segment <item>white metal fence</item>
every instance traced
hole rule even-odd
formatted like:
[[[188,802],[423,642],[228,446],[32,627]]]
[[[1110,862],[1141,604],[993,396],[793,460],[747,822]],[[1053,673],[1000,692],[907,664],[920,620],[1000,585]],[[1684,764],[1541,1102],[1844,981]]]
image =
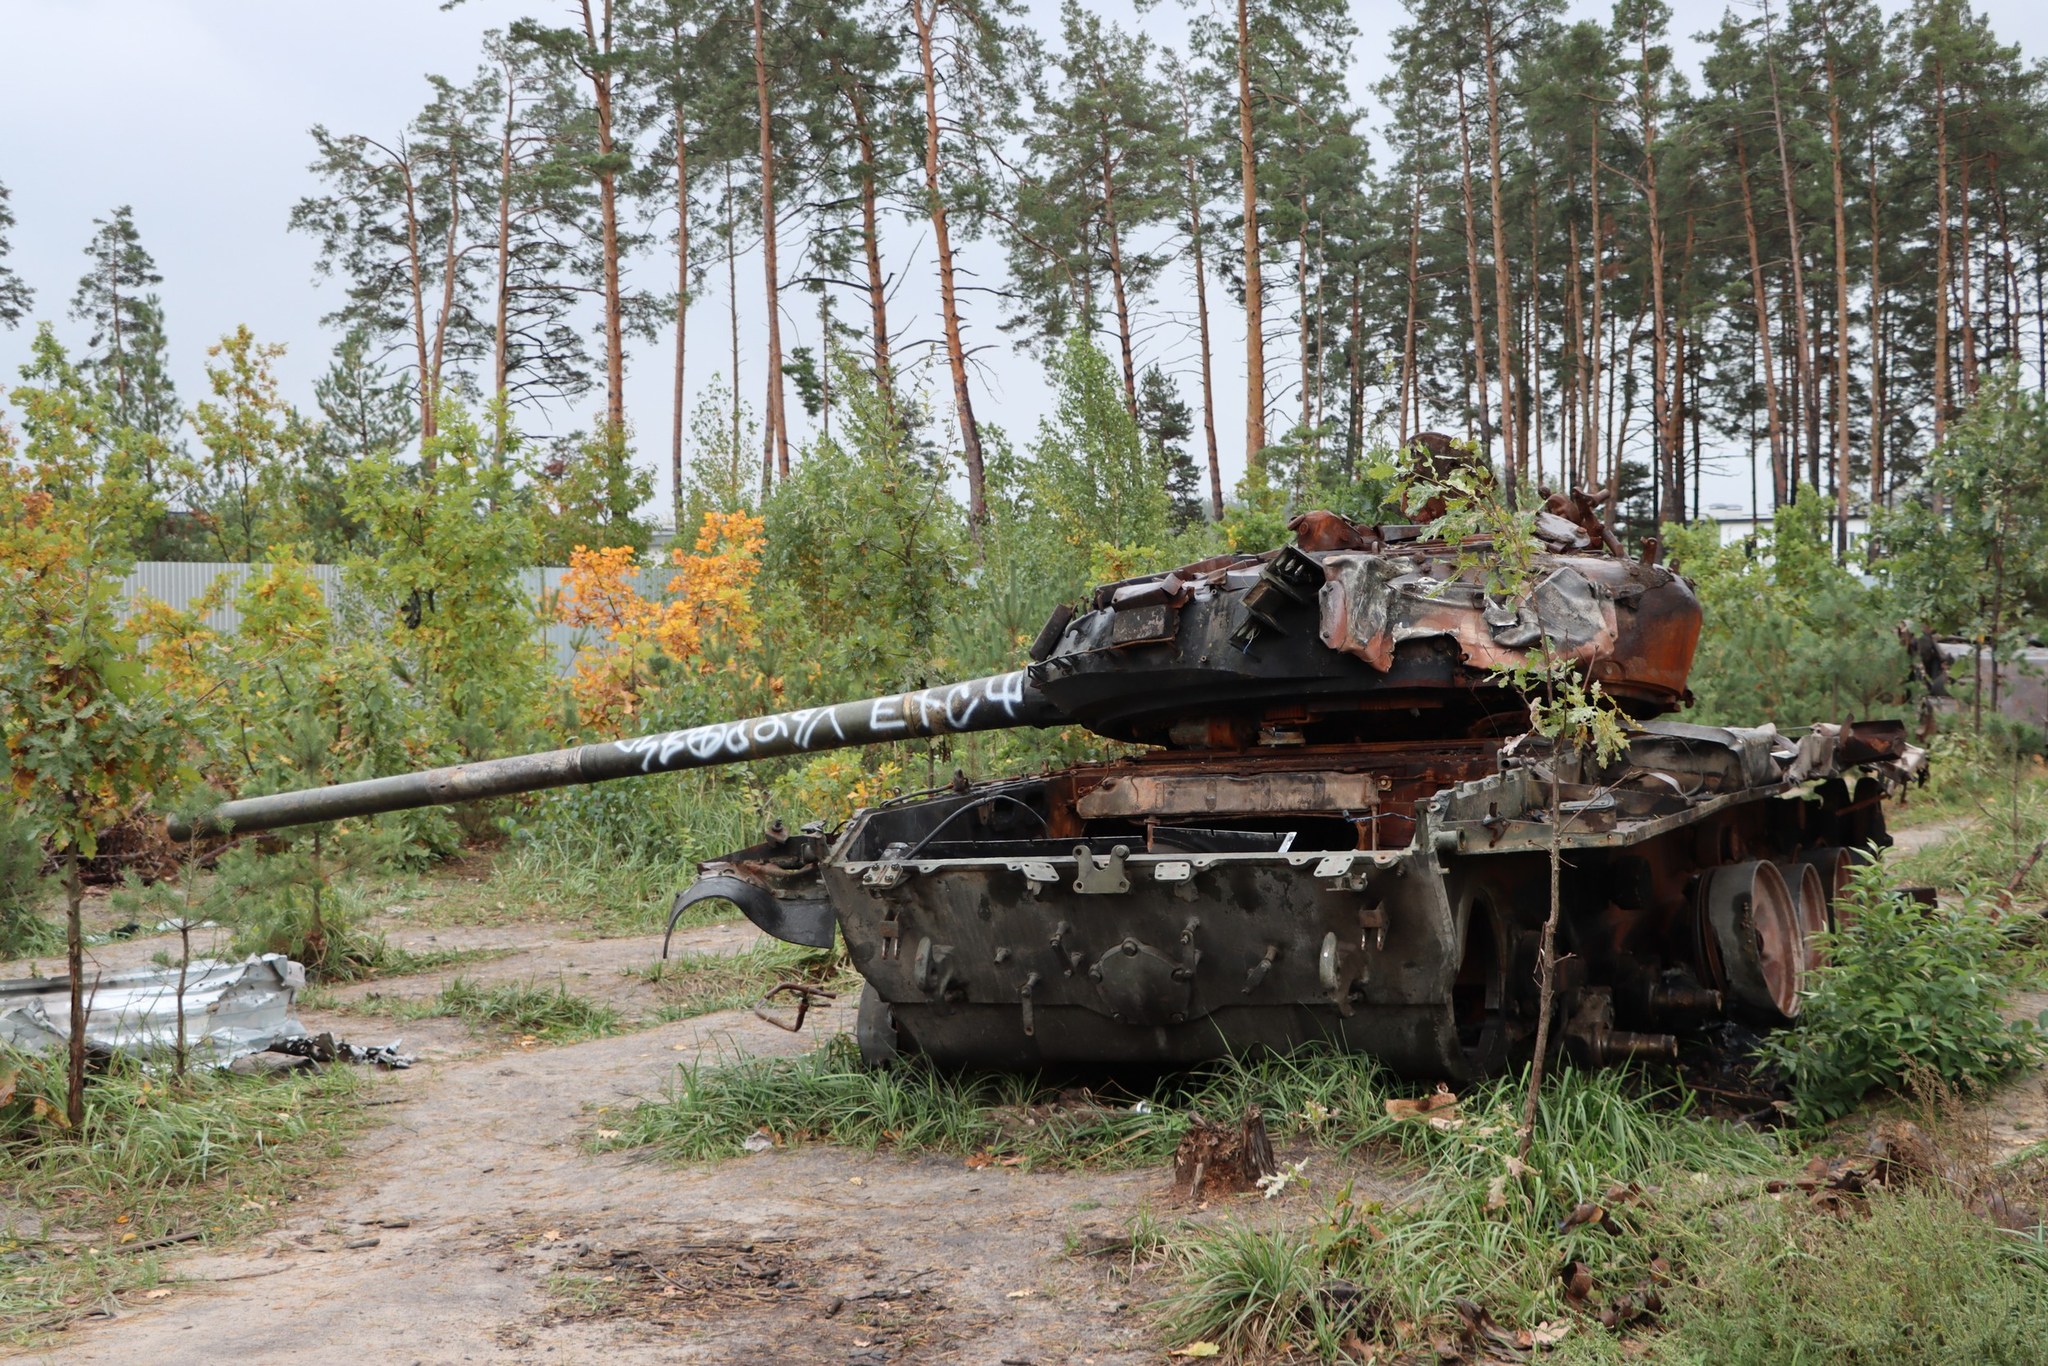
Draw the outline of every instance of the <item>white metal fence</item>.
[[[231,562],[146,562],[137,563],[121,585],[124,599],[131,603],[145,596],[181,609],[189,608],[224,578],[232,581],[219,604],[205,614],[205,625],[223,635],[239,631],[242,617],[234,602],[242,582],[265,566]],[[557,671],[566,673],[579,643],[589,635],[586,630],[558,624],[555,612],[566,568],[549,565],[520,571],[521,587],[536,609],[536,633],[548,643]],[[344,589],[342,568],[330,565],[310,565],[307,572],[320,586],[330,610],[339,605]],[[665,565],[643,570],[637,582],[638,592],[650,598],[662,598],[676,570]]]

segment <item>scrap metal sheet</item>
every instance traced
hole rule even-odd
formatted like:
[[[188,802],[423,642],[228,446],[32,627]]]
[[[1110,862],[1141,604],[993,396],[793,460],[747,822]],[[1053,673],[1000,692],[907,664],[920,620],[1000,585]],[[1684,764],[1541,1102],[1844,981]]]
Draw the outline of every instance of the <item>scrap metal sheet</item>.
[[[193,1054],[220,1065],[307,1033],[292,1013],[296,994],[305,984],[304,968],[282,955],[268,954],[238,962],[196,960],[185,969],[182,996],[186,1044]],[[177,1042],[180,1005],[180,974],[177,968],[155,968],[100,974],[87,980],[86,1042],[94,1051],[144,1054],[171,1051]],[[29,1051],[66,1047],[70,1036],[69,977],[0,980],[0,1044]]]

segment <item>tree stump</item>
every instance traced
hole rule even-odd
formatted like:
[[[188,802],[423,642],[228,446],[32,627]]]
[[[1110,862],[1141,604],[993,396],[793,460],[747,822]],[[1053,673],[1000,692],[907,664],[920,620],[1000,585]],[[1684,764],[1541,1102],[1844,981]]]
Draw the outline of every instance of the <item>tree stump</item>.
[[[1176,1192],[1184,1190],[1191,1201],[1213,1194],[1245,1192],[1256,1188],[1260,1179],[1275,1174],[1277,1166],[1260,1107],[1249,1105],[1239,1123],[1215,1122],[1199,1117],[1194,1118],[1174,1153],[1174,1179]]]

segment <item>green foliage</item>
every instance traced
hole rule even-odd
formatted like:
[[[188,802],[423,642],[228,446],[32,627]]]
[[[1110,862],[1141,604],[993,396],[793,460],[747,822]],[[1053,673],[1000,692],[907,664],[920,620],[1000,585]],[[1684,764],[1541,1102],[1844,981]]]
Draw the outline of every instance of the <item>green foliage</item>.
[[[1845,1114],[1873,1088],[1898,1089],[1922,1073],[1974,1091],[2044,1057],[2042,1032],[2033,1022],[2005,1020],[2008,989],[1997,968],[2005,940],[1983,889],[1971,888],[1954,901],[1931,910],[1891,889],[1881,868],[1871,865],[1860,871],[1836,903],[1842,926],[1823,940],[1824,963],[1812,974],[1797,1028],[1765,1038],[1760,1052],[1789,1078],[1801,1117],[1824,1121]]]
[[[310,432],[280,396],[273,367],[284,352],[282,345],[259,345],[247,327],[242,325],[208,352],[217,361],[206,369],[212,398],[195,406],[191,420],[206,454],[190,462],[191,482],[184,497],[189,506],[204,509],[213,553],[222,561],[245,562],[261,559],[270,547],[305,535],[306,528],[298,463]]]
[[[117,561],[131,558],[155,536],[164,511],[163,499],[151,482],[152,464],[168,460],[170,454],[162,442],[116,424],[105,392],[95,387],[71,360],[47,324],[38,328],[28,362],[21,368],[22,383],[7,394],[19,421],[26,486],[55,500],[59,518],[93,526],[103,554]],[[13,455],[12,443],[0,428],[0,455]]]
[[[42,914],[55,891],[43,874],[44,851],[28,820],[0,805],[0,958],[17,958],[61,949],[59,927]]]
[[[535,487],[542,513],[537,519],[538,537],[530,552],[540,557],[533,562],[566,566],[574,549],[627,546],[644,553],[651,541],[652,527],[637,514],[653,494],[653,475],[633,463],[629,434],[622,428],[602,427],[593,434],[575,436],[560,444],[554,457],[538,468]]]
[[[2048,400],[2010,373],[1993,377],[1927,462],[1925,499],[1910,499],[1878,524],[1877,531],[1891,556],[1881,565],[1903,608],[1916,622],[1936,632],[1986,640],[2002,651],[2017,645],[2048,608],[2048,468]]]
[[[1802,487],[1798,501],[1779,509],[1773,522],[1752,541],[1721,547],[1715,523],[1667,528],[1671,561],[1691,580],[1703,607],[1704,625],[1691,679],[1697,720],[1706,724],[1757,724],[1768,718],[1783,726],[1895,715],[1903,705],[1907,665],[1894,632],[1899,612],[1887,590],[1870,587],[1834,560],[1830,546],[1829,507],[1811,488]]]
[[[522,589],[519,573],[536,562],[534,524],[517,493],[510,462],[492,457],[471,415],[451,403],[442,410],[436,435],[425,441],[418,471],[403,467],[390,455],[373,451],[350,471],[348,505],[378,550],[349,564],[347,581],[376,614],[386,614],[384,636],[394,670],[419,694],[453,758],[472,758],[525,748],[538,731],[547,665],[543,648],[535,639],[536,607]]]
[[[762,563],[764,641],[757,657],[763,673],[784,680],[792,700],[830,700],[939,681],[945,626],[959,607],[968,549],[964,513],[946,490],[946,462],[916,445],[870,378],[842,358],[838,389],[841,417],[833,437],[817,439],[762,505],[767,544]]]

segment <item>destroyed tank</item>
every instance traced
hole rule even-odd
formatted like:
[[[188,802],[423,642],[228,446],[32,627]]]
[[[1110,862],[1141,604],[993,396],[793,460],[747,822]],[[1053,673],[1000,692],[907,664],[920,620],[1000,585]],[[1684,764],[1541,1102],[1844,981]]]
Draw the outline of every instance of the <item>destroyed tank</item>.
[[[856,1023],[861,1054],[877,1064],[910,1052],[952,1065],[1162,1067],[1319,1041],[1370,1054],[1403,1074],[1464,1079],[1504,1069],[1530,1052],[1553,841],[1563,859],[1555,1011],[1565,1045],[1589,1064],[1677,1053],[1679,1036],[1729,1016],[1765,1028],[1795,1017],[1821,930],[1853,864],[1888,842],[1880,801],[1924,765],[1897,723],[1819,724],[1793,735],[1660,720],[1683,706],[1702,615],[1690,586],[1655,554],[1625,557],[1601,522],[1595,496],[1553,495],[1535,520],[1539,548],[1514,594],[1488,591],[1489,542],[1439,540],[1429,524],[1363,527],[1326,512],[1296,518],[1294,543],[1102,586],[1046,623],[1023,670],[937,687],[545,753],[230,802],[177,834],[238,832],[849,746],[1011,727],[1076,726],[1144,749],[1112,760],[902,797],[858,812],[839,829],[806,828],[706,862],[674,908],[722,897],[774,937],[824,948],[840,935],[865,985]],[[1606,764],[1528,734],[1528,707],[1504,672],[1539,648],[1570,659],[1632,722],[1625,752]]]

